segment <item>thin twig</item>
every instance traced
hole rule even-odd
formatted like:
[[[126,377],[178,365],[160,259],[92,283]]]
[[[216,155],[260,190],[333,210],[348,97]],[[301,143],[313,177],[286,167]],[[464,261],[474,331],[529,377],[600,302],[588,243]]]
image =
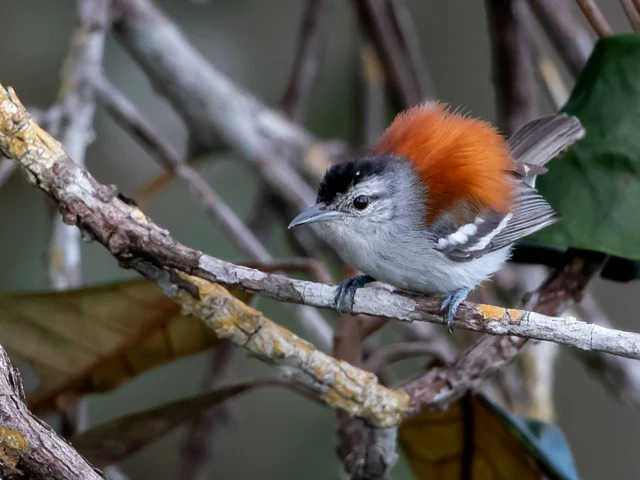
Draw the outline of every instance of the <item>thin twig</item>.
[[[633,30],[636,32],[640,31],[640,14],[636,7],[631,0],[619,0],[622,7],[628,19]]]
[[[548,98],[555,110],[560,110],[563,106],[569,97],[570,92],[565,82],[555,61],[548,55],[540,50],[539,46],[532,42],[531,47],[532,60],[535,65],[537,75]]]
[[[419,36],[406,0],[387,0],[386,5],[391,19],[395,27],[396,32],[404,48],[407,58],[407,62],[413,73],[422,96],[426,98],[434,97],[435,93],[433,82],[425,62],[424,57],[420,43]]]
[[[308,0],[300,31],[298,46],[291,76],[282,100],[282,108],[289,118],[298,123],[303,123],[305,115],[310,99],[311,94],[317,80],[327,46],[328,40],[330,13],[332,6],[332,0]]]
[[[523,354],[523,367],[525,380],[531,398],[527,410],[514,409],[515,414],[528,418],[533,418],[551,423],[556,421],[553,390],[556,370],[556,362],[559,352],[559,345],[549,342],[541,342],[529,347]]]
[[[523,337],[517,338],[503,331],[507,335],[497,338],[485,335],[464,351],[452,365],[442,368],[435,368],[405,386],[411,397],[410,415],[415,415],[426,409],[441,408],[460,398],[470,389],[473,389],[507,365],[515,358],[529,339]],[[569,250],[565,267],[554,271],[536,293],[529,298],[527,306],[532,310],[528,317],[529,322],[539,311],[545,314],[554,314],[564,309],[569,302],[579,300],[590,280],[597,275],[607,256],[597,253]],[[568,329],[585,328],[586,342],[593,347],[592,338],[598,328],[576,321]],[[555,317],[554,325],[564,322],[571,317]],[[559,336],[567,333],[564,327],[560,329],[565,333],[556,332]],[[540,340],[546,340],[562,344],[548,337]]]
[[[603,384],[612,394],[621,400],[640,409],[640,369],[634,360],[600,353],[575,351],[575,355]],[[610,328],[612,325],[594,297],[588,292],[580,303],[576,304],[573,308],[580,318],[588,323]]]
[[[411,59],[399,35],[398,24],[394,23],[392,15],[393,11],[388,8],[387,1],[371,0],[353,0],[356,6],[361,26],[374,45],[387,73],[387,78],[393,85],[391,92],[397,107],[400,110],[419,103],[426,99],[423,89],[415,75],[415,71],[411,64]]]
[[[359,120],[362,143],[366,146],[372,146],[383,132],[385,121],[385,77],[382,65],[378,56],[371,43],[366,40],[361,40],[358,50],[358,71],[355,97],[358,103]]]
[[[282,101],[282,110],[298,124],[303,121],[313,88],[317,80],[328,39],[328,31],[330,0],[308,0],[301,28],[299,44],[291,76]],[[191,427],[191,434],[184,443],[182,461],[184,465],[178,472],[186,471],[185,478],[195,478],[205,459],[207,441],[213,434],[213,422],[210,418],[212,413],[208,412],[194,421]],[[277,197],[266,187],[262,187],[257,196],[252,218],[248,225],[258,240],[266,241],[274,221],[278,218],[274,211],[277,206]],[[318,275],[330,277],[327,272],[319,268],[319,262],[312,263],[308,262],[304,265]],[[300,262],[293,266],[291,262],[287,265],[280,264],[280,267],[301,267]],[[196,431],[201,441],[193,441]],[[280,268],[285,271],[291,268]],[[310,312],[302,312],[308,316]]]
[[[317,141],[306,131],[277,112],[268,108],[254,97],[236,87],[231,81],[207,62],[184,37],[174,23],[149,0],[113,0],[116,17],[114,27],[119,39],[150,78],[159,93],[171,103],[187,124],[193,145],[191,155],[219,146],[220,139],[259,168],[261,172],[266,162],[275,159],[317,178],[324,172],[324,166],[316,170],[317,164],[307,162],[310,150],[322,157],[327,151],[322,142]],[[285,195],[290,189],[281,189],[286,183],[279,183],[272,188],[287,200],[291,198]],[[270,182],[274,177],[263,171],[265,180]],[[325,162],[318,162],[327,165],[331,163],[328,157]]]
[[[404,342],[387,345],[375,350],[363,365],[364,369],[371,371],[375,373],[392,364],[399,361],[419,356],[431,356],[443,360],[448,355],[448,350],[443,351],[437,350],[440,344],[436,342],[422,341],[417,341],[413,342]]]
[[[510,135],[519,127],[537,115],[538,111],[537,87],[531,55],[531,40],[525,27],[527,21],[524,0],[487,0],[486,5],[489,27],[489,34],[492,46],[493,79],[495,84],[497,119],[497,125],[505,134]]]
[[[115,196],[97,205],[92,196],[99,195],[99,189],[64,189],[59,178],[47,169],[33,174],[48,174],[44,188],[56,188],[60,196],[55,198],[76,215],[75,219],[89,235],[98,240],[124,261],[139,252],[163,265],[230,287],[239,288],[282,301],[324,308],[334,309],[335,286],[288,278],[251,269],[220,260],[170,240],[166,233],[147,218],[137,220],[135,210]],[[631,358],[640,358],[640,335],[586,324],[569,317],[553,317],[532,312],[473,304],[468,302],[460,305],[454,325],[458,328],[487,333],[549,341],[586,350],[600,351]],[[441,299],[390,291],[380,288],[363,288],[356,291],[350,312],[400,319],[406,321],[426,321],[439,324],[445,323],[440,308]],[[18,156],[25,167],[36,166],[30,162],[51,162],[74,178],[93,178],[84,170],[80,169],[67,157],[52,147],[58,144],[43,132],[38,133],[54,145],[48,148],[37,138],[29,138],[39,150],[28,150]],[[18,133],[11,122],[0,122],[5,134],[0,134],[0,145],[6,156],[16,157],[15,145],[11,143]],[[0,92],[0,105],[3,97],[15,105],[16,96]],[[84,205],[95,205],[90,209],[81,209],[74,203],[76,199]],[[113,217],[106,225],[104,215]],[[9,114],[0,110],[0,119]],[[28,115],[23,109],[19,109],[19,114]],[[48,151],[56,157],[46,156]],[[129,239],[122,245],[122,239]]]
[[[77,0],[76,27],[64,65],[58,103],[60,104],[60,122],[58,135],[67,151],[80,166],[84,165],[87,148],[93,140],[93,121],[96,105],[93,91],[87,80],[90,73],[101,68],[106,34],[110,26],[110,0]],[[52,288],[62,290],[77,287],[81,282],[81,246],[80,231],[66,224],[61,216],[54,211],[51,220],[51,235],[48,253],[49,282]],[[61,413],[61,429],[64,436],[68,438],[86,428],[88,424],[88,407],[86,401],[81,399],[69,408]]]
[[[191,166],[186,163],[172,147],[159,136],[131,102],[102,76],[94,76],[93,83],[100,99],[108,106],[109,110],[122,125],[129,129],[149,148],[164,167],[175,172],[178,177],[184,181],[198,198],[206,211],[222,225],[251,259],[261,262],[270,262],[274,259],[266,249],[226,203]],[[320,314],[309,308],[302,306],[295,308],[304,327],[323,350],[329,350],[333,331]]]
[[[176,242],[167,231],[158,227],[140,210],[120,200],[115,189],[98,183],[86,170],[79,167],[66,155],[61,145],[33,122],[13,91],[0,88],[0,152],[18,161],[34,184],[58,203],[67,220],[82,229],[83,233],[101,244],[125,267],[133,268],[159,284],[168,296],[181,304],[186,312],[201,318],[220,338],[227,338],[258,357],[282,366],[286,374],[295,381],[311,387],[322,401],[360,417],[379,427],[395,428],[404,416],[407,406],[412,414],[427,406],[453,400],[500,366],[499,358],[510,361],[524,341],[513,336],[546,340],[587,350],[607,352],[636,359],[640,358],[640,335],[586,324],[571,318],[551,317],[537,313],[466,303],[460,306],[455,323],[457,327],[500,335],[502,338],[483,337],[484,344],[469,350],[480,355],[463,355],[453,367],[454,379],[437,369],[428,372],[436,378],[424,378],[407,386],[407,393],[412,393],[410,406],[406,403],[409,399],[403,390],[390,390],[379,385],[374,376],[320,352],[312,346],[237,299],[218,284],[244,289],[285,301],[321,307],[334,308],[335,287],[292,279],[241,267],[214,258]],[[440,310],[441,299],[391,292],[376,288],[363,288],[356,292],[352,311],[407,320],[444,323]],[[590,278],[596,275],[606,256],[571,250],[566,268],[551,278],[537,296],[536,304],[540,310],[559,309],[567,300],[579,297]],[[475,370],[465,370],[461,364],[470,361]],[[487,348],[500,351],[488,354]]]
[[[594,30],[600,38],[606,37],[612,35],[612,31],[611,28],[594,0],[576,0],[578,5]]]
[[[132,132],[135,136],[152,154],[162,167],[176,174],[187,186],[189,190],[197,199],[208,215],[221,225],[234,240],[241,250],[251,258],[260,261],[271,261],[271,255],[220,196],[210,186],[191,165],[185,162],[183,157],[163,137],[158,134],[134,104],[102,75],[94,75],[92,82],[100,101],[105,105],[109,112],[123,127]]]
[[[529,0],[529,6],[541,24],[559,55],[573,75],[577,76],[582,70],[593,48],[594,42],[591,34],[575,16],[570,2],[566,0]]]
[[[344,362],[338,362],[287,330],[266,318],[263,314],[240,301],[220,285],[176,271],[169,265],[186,253],[185,247],[172,240],[168,232],[159,228],[139,209],[120,199],[115,188],[101,185],[84,169],[77,166],[66,154],[60,144],[33,122],[13,91],[0,86],[0,152],[18,161],[34,184],[57,202],[67,221],[80,227],[86,235],[104,245],[118,260],[121,266],[133,268],[147,278],[154,280],[168,296],[180,304],[184,312],[199,318],[221,338],[230,340],[258,358],[279,366],[288,378],[313,390],[319,399],[335,408],[340,408],[380,426],[396,426],[407,406],[407,395],[401,391],[393,391],[379,385],[375,377]],[[247,269],[267,278],[277,276]],[[156,257],[159,248],[164,251],[162,260]],[[190,258],[194,260],[200,255],[192,251]]]
[[[330,15],[334,0],[307,0],[301,26],[296,54],[290,77],[281,102],[281,108],[288,118],[297,124],[303,123],[313,90],[317,82],[327,49]],[[248,225],[263,241],[267,238],[272,226],[280,216],[274,211],[284,205],[278,205],[278,197],[268,186],[262,186],[256,197]],[[311,242],[313,246],[308,251],[317,250],[317,242],[313,242],[313,237],[296,232],[288,232],[289,240],[299,240],[304,244]]]
[[[436,344],[433,351],[439,351],[440,359],[444,364],[450,364],[457,358],[459,351],[452,341],[451,336],[436,325],[424,322],[414,322],[410,323],[404,322],[396,322],[394,325],[399,329],[405,341],[424,342],[428,342]]]
[[[188,427],[184,442],[181,447],[181,460],[177,469],[176,478],[184,480],[198,479],[211,448],[211,438],[215,431],[214,426],[221,425],[228,420],[229,411],[225,403],[207,410],[191,421]],[[233,351],[231,342],[224,342],[211,352],[210,365],[203,380],[203,390],[212,390],[219,386],[227,369]]]

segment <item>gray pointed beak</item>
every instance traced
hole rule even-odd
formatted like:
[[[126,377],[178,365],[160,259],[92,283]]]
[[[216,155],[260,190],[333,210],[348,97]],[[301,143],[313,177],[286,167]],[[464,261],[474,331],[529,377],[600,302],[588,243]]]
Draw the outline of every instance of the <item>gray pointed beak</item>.
[[[328,208],[325,204],[321,202],[305,210],[292,220],[288,227],[289,229],[296,226],[324,221],[339,217],[344,216],[343,212],[328,209]]]

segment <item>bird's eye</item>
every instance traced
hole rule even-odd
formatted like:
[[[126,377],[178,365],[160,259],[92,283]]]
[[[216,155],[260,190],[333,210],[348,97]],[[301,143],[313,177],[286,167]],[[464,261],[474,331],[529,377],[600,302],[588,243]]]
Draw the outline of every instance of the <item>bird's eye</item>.
[[[353,200],[353,205],[356,209],[361,210],[365,209],[368,206],[369,202],[369,198],[365,195],[360,195]]]

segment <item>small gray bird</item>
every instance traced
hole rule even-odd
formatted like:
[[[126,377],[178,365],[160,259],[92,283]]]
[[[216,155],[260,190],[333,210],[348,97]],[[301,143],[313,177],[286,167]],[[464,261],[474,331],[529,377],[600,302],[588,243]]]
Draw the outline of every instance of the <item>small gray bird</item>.
[[[585,132],[577,118],[562,114],[541,117],[525,124],[507,142],[491,124],[450,110],[440,102],[427,102],[399,114],[384,133],[371,155],[335,165],[327,170],[318,190],[317,203],[300,214],[290,223],[289,228],[309,223],[334,248],[344,261],[365,274],[350,278],[339,285],[335,300],[339,312],[347,298],[352,302],[356,290],[373,281],[380,281],[410,292],[445,295],[442,306],[450,331],[458,307],[471,290],[499,269],[507,260],[516,241],[557,221],[558,215],[534,188],[536,175],[544,173],[546,163],[584,136]]]

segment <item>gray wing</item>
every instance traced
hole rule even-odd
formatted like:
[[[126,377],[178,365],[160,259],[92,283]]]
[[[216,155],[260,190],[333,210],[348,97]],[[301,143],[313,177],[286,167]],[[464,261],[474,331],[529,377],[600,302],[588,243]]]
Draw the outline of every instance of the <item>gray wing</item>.
[[[437,223],[436,248],[444,253],[450,258],[457,261],[468,261],[505,247],[558,221],[560,217],[534,188],[536,175],[544,171],[543,165],[584,136],[584,131],[578,119],[564,114],[555,114],[535,119],[521,127],[508,141],[513,157],[519,164],[519,169],[516,173],[516,195],[511,212],[505,215],[491,210],[480,212],[472,222],[461,225],[443,219]]]
[[[506,247],[522,238],[546,227],[558,221],[560,217],[536,190],[520,182],[516,188],[517,192],[511,212],[506,215],[490,210],[480,213],[472,222],[459,226],[451,224],[443,228],[441,223],[440,234],[435,247],[452,259],[459,261],[468,261],[482,256],[486,254]]]
[[[567,149],[578,140],[584,137],[585,132],[578,118],[562,113],[537,118],[526,123],[515,132],[508,140],[508,145],[514,159],[518,164],[519,169],[517,173],[521,176],[524,182],[531,186],[535,186],[535,176],[546,172],[544,165]]]

